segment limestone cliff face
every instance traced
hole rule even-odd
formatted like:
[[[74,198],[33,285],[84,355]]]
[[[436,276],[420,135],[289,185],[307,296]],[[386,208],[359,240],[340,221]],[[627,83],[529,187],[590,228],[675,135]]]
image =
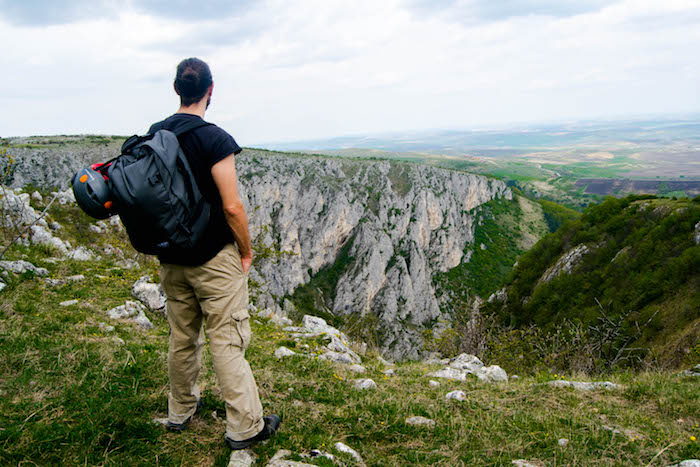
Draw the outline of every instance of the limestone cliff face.
[[[341,274],[332,281],[333,291],[324,303],[325,311],[340,315],[375,316],[382,349],[392,357],[418,358],[422,347],[421,330],[441,319],[449,320],[450,303],[440,303],[432,278],[435,273],[444,272],[468,260],[474,237],[475,208],[495,198],[512,196],[504,182],[475,175],[413,164],[291,155],[247,149],[237,160],[240,192],[248,213],[253,244],[277,253],[259,259],[250,277],[261,286],[255,290],[258,306],[277,308],[283,298],[342,258]],[[118,152],[118,142],[105,146],[48,150],[23,149],[17,152],[12,185],[18,187],[31,183],[40,188],[66,188],[71,175],[83,165],[108,159]]]
[[[260,261],[253,275],[263,286],[260,301],[267,305],[292,292],[337,259],[342,247],[348,247],[346,263],[327,306],[334,313],[340,315],[376,315],[383,350],[392,357],[418,358],[422,347],[421,329],[441,318],[449,319],[449,304],[439,303],[432,278],[434,273],[447,271],[465,261],[473,241],[475,215],[474,208],[497,197],[512,198],[504,182],[475,175],[418,165],[370,161],[355,161],[310,157],[292,157],[247,150],[246,156],[239,158],[237,165],[240,176],[241,194],[246,203],[253,238],[284,253]]]

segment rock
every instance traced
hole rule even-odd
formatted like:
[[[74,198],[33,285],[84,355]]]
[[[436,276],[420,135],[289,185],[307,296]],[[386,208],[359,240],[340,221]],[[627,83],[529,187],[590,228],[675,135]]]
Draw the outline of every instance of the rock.
[[[569,441],[569,440],[565,438],[562,438],[558,440],[558,445],[561,447],[565,447],[568,445]]]
[[[364,462],[361,456],[355,450],[344,444],[340,442],[337,442],[334,446],[337,451],[348,454],[353,457],[356,461],[360,463],[364,463]]]
[[[492,382],[508,382],[508,377],[506,372],[500,367],[496,365],[492,365],[492,366],[484,368],[482,372],[476,374],[481,379],[486,380]]]
[[[66,307],[78,304],[80,300],[76,299],[71,299],[73,300],[64,301],[59,303],[60,306],[65,307]]]
[[[248,448],[243,450],[236,450],[232,451],[228,463],[228,467],[249,467],[253,465],[256,458],[254,454]]]
[[[72,188],[67,188],[66,190],[58,192],[52,192],[52,196],[56,196],[58,203],[62,205],[68,204],[72,204],[76,202],[74,194]]]
[[[111,339],[116,343],[122,345],[126,344],[125,343],[125,341],[119,337],[117,336],[115,336]]]
[[[296,353],[286,347],[282,346],[281,346],[274,351],[274,356],[278,359],[291,356],[296,355]]]
[[[88,261],[99,258],[97,256],[84,246],[79,246],[74,250],[67,254],[69,258],[78,261]]]
[[[102,233],[103,231],[103,229],[96,225],[92,224],[91,223],[88,227],[88,230],[95,233]]]
[[[695,459],[691,459],[689,460],[685,460],[671,467],[700,467],[700,460]]]
[[[6,288],[6,284],[4,282],[0,281],[0,291],[4,290]]]
[[[165,418],[156,418],[152,419],[152,423],[156,424],[157,425],[165,425],[168,423],[168,419],[167,417]]]
[[[464,391],[460,390],[450,391],[446,396],[446,400],[450,400],[463,401],[467,399],[466,393]]]
[[[74,275],[66,277],[66,281],[71,282],[76,282],[81,281],[85,279],[85,276],[82,274],[77,274],[79,275]]]
[[[36,244],[45,245],[54,248],[64,255],[68,254],[68,247],[62,240],[52,235],[45,227],[38,225],[33,225],[31,228],[31,243]]]
[[[0,268],[17,274],[21,274],[27,271],[31,271],[38,276],[44,276],[48,275],[48,270],[44,268],[40,268],[35,266],[31,263],[24,260],[20,260],[16,261],[0,261]]]
[[[517,467],[542,467],[543,465],[542,463],[529,461],[521,459],[517,459],[512,461],[512,465],[513,465]]]
[[[375,382],[371,379],[367,378],[368,379],[359,379],[354,381],[353,387],[358,390],[362,390],[377,389],[377,386]]]
[[[510,378],[511,380],[515,380],[519,379],[519,376],[517,375],[511,375]]]
[[[350,365],[355,363],[355,361],[350,354],[330,351],[325,353],[319,357],[320,359],[333,361],[339,363],[348,364]]]
[[[52,230],[57,231],[61,230],[63,228],[59,223],[54,221],[49,226]]]
[[[593,250],[584,244],[579,244],[561,256],[553,266],[546,270],[538,281],[535,287],[541,284],[546,284],[561,274],[569,274],[580,261],[583,256],[591,252]]]
[[[139,267],[139,263],[132,259],[127,259],[123,260],[117,261],[116,265],[124,269],[135,269]]]
[[[450,360],[449,367],[457,369],[464,369],[474,371],[485,366],[476,356],[464,353]]]
[[[465,381],[467,372],[462,370],[458,370],[450,367],[428,374],[428,376],[439,378],[443,378],[460,381]]]
[[[42,202],[43,201],[43,197],[42,196],[38,191],[34,191],[31,195],[31,199],[38,202]]]
[[[435,421],[421,416],[414,416],[405,420],[406,425],[419,426],[425,426],[431,428],[435,427]]]
[[[141,303],[130,301],[126,301],[125,304],[111,309],[106,312],[109,318],[114,319],[122,319],[130,321],[146,329],[153,328],[153,325],[144,313],[145,308]]]
[[[396,373],[395,369],[391,368],[390,369],[382,370],[382,373],[387,376],[395,376],[396,374]]]
[[[103,322],[99,322],[98,325],[100,329],[106,332],[113,332],[115,328],[111,325],[107,325],[107,324]]]
[[[333,455],[327,452],[318,450],[319,449],[313,449],[309,451],[309,457],[323,457],[332,461],[334,461],[336,457]]]
[[[132,295],[145,305],[151,310],[156,311],[165,312],[166,304],[166,296],[160,284],[155,284],[150,281],[150,276],[146,275],[139,278],[132,287]]]
[[[619,386],[611,382],[581,382],[577,381],[557,380],[547,381],[546,385],[547,384],[559,388],[572,388],[578,390],[590,390],[602,388],[605,389],[617,389]]]
[[[123,229],[123,225],[121,222],[120,218],[117,216],[113,216],[109,218],[109,225],[113,227],[114,229],[118,231],[122,231]]]
[[[366,372],[366,368],[358,364],[354,364],[346,368],[350,371],[357,373],[364,373]]]
[[[279,450],[270,460],[267,465],[267,467],[316,467],[312,464],[295,461],[287,460],[284,458],[291,456],[292,452],[288,450]]]
[[[696,244],[700,244],[700,221],[695,225],[694,234],[694,240]]]
[[[440,383],[436,381],[432,380],[429,381],[429,386],[433,388],[435,388],[440,387]]]
[[[683,371],[678,375],[680,376],[693,377],[700,377],[700,364],[699,364],[694,367]]]
[[[29,195],[25,194],[16,194],[11,190],[1,186],[0,191],[0,213],[3,217],[0,217],[0,225],[7,227],[17,227],[29,225],[38,220],[39,216],[29,203]]]

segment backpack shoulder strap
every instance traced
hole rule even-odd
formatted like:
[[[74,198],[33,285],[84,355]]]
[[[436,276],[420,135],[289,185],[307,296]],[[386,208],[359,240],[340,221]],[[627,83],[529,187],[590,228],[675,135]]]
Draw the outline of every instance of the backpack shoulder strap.
[[[186,133],[198,128],[206,126],[213,125],[203,120],[194,121],[184,124],[175,130],[170,130],[178,137]]]

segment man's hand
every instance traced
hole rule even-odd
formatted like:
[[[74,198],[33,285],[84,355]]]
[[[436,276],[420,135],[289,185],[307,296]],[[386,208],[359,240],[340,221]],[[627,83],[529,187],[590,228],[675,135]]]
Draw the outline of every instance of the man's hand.
[[[241,256],[242,267],[244,274],[246,274],[247,275],[252,264],[253,256],[251,251],[251,254],[247,256]]]

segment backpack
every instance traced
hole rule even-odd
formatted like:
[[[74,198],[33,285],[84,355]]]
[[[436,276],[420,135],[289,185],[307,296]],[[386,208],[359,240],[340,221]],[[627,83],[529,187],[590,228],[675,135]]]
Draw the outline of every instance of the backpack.
[[[209,223],[211,207],[202,195],[188,160],[179,144],[178,137],[197,128],[211,124],[201,121],[196,121],[182,126],[174,131],[163,129],[144,136],[133,136],[126,140],[121,149],[121,155],[105,165],[104,174],[110,187],[115,210],[119,215],[134,248],[141,253],[157,255],[193,248],[201,241]]]

